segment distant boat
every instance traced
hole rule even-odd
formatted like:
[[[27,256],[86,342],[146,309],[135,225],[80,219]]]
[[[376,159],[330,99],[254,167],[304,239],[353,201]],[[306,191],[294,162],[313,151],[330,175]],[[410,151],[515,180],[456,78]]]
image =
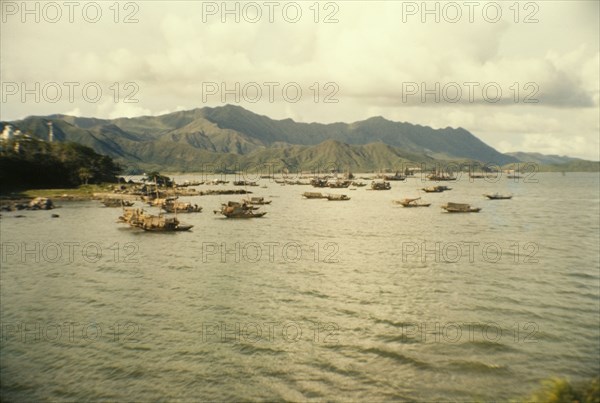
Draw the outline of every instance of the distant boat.
[[[249,206],[245,203],[229,202],[227,204],[223,204],[220,211],[215,211],[215,214],[219,213],[228,218],[239,218],[243,219],[250,218],[256,218],[263,217],[267,212],[255,212],[256,207]]]
[[[188,202],[180,202],[173,200],[172,201],[168,201],[161,206],[162,209],[169,213],[198,213],[202,211],[202,207],[198,206],[197,204],[193,205]]]
[[[387,181],[404,181],[406,178],[406,176],[402,175],[398,172],[397,172],[393,175],[383,175],[383,179]]]
[[[119,217],[118,222],[125,223],[135,228],[140,228],[146,231],[165,232],[186,231],[194,227],[191,225],[182,224],[176,217],[168,218],[161,215],[157,216],[148,214],[142,209],[127,208],[123,210],[123,215]]]
[[[159,214],[155,215],[146,214],[143,210],[135,210],[129,209],[131,212],[128,221],[126,221],[130,226],[139,228],[149,232],[170,232],[187,231],[191,229],[194,225],[182,224],[177,218],[177,209],[174,209],[175,217],[165,217],[160,211],[166,205],[170,204],[174,206],[177,203],[176,198],[168,198],[160,202],[158,191],[158,187],[155,180],[155,184],[157,192],[155,201],[155,205],[159,208]],[[124,209],[124,218],[126,213],[126,209]]]
[[[332,201],[346,201],[351,199],[346,195],[342,195],[330,194],[326,196],[327,200]]]
[[[148,201],[147,204],[152,207],[156,206],[161,207],[165,205],[165,204],[174,203],[178,198],[178,196],[172,196],[164,198],[156,197]]]
[[[285,183],[287,185],[311,185],[311,183],[307,181],[302,181],[298,180],[292,181],[294,180],[286,180]]]
[[[165,217],[161,215],[157,216],[151,215],[144,215],[141,219],[134,224],[129,223],[133,226],[143,229],[144,231],[159,232],[165,232],[188,231],[194,226],[181,223],[176,217]]]
[[[402,205],[404,207],[408,207],[406,208],[413,207],[428,207],[432,204],[430,203],[421,203],[417,201],[421,199],[422,198],[404,198],[406,199],[398,200],[394,201],[394,203]]]
[[[506,170],[508,171],[503,171],[507,174],[507,178],[510,179],[520,179],[521,177],[520,173],[519,171],[511,170]]]
[[[328,187],[328,184],[326,179],[322,179],[317,178],[313,179],[310,182],[313,187],[324,188],[324,187]]]
[[[377,182],[373,181],[371,184],[371,190],[389,190],[392,188],[391,187],[390,183],[385,181],[381,182]]]
[[[183,187],[198,186],[204,184],[204,182],[202,181],[193,181],[185,180],[183,183],[179,184],[177,184],[177,187]]]
[[[496,193],[492,194],[484,194],[484,196],[491,200],[502,200],[511,199],[512,197],[512,195],[503,195]]]
[[[145,214],[144,210],[143,209],[135,208],[124,208],[123,210],[123,214],[118,218],[118,222],[130,224],[132,222],[136,222],[140,220]]]
[[[104,199],[102,202],[103,205],[107,207],[129,207],[133,206],[134,202],[128,201],[121,199]]]
[[[327,198],[322,193],[318,192],[305,192],[301,195],[305,198],[308,199],[318,199]]]
[[[253,182],[241,180],[242,181],[234,181],[233,184],[235,186],[260,186],[255,182]]]
[[[331,188],[348,188],[352,182],[350,181],[337,181],[335,182],[328,182],[327,185]]]
[[[264,197],[251,197],[250,199],[246,199],[242,200],[247,204],[254,205],[267,205],[271,203],[273,201],[269,200],[265,200]]]
[[[227,203],[222,203],[221,206],[222,209],[226,207],[242,208],[246,210],[258,210],[261,208],[256,206],[250,205],[244,202],[238,202],[230,201]],[[215,214],[220,212],[219,210],[215,210],[214,212]]]
[[[451,176],[447,174],[440,172],[437,171],[426,176],[431,181],[453,181],[457,180],[457,177]]]
[[[442,206],[441,207],[449,213],[464,213],[477,212],[481,211],[481,208],[473,207],[472,207],[468,204],[460,203],[456,203],[448,202],[448,203]]]
[[[446,186],[440,185],[437,185],[439,186],[428,187],[421,189],[427,193],[438,193],[450,190],[452,190],[453,189]]]

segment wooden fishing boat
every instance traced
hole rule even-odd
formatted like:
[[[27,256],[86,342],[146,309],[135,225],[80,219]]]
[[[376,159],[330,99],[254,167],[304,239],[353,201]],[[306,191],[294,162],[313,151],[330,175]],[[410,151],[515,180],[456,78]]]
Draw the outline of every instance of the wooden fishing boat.
[[[243,202],[250,205],[266,205],[271,204],[272,200],[265,200],[264,197],[252,197],[248,199],[243,199]]]
[[[492,194],[484,194],[484,196],[491,200],[504,200],[511,199],[512,197],[512,195],[504,195],[496,193]]]
[[[219,179],[214,179],[205,183],[212,185],[216,185],[227,184],[230,182],[228,181],[227,181]]]
[[[322,193],[318,192],[305,192],[301,195],[305,198],[308,199],[318,199],[327,198]]]
[[[131,222],[135,223],[141,220],[145,213],[143,209],[135,208],[125,208],[123,209],[123,213],[122,215],[118,217],[118,222],[130,224]]]
[[[261,208],[259,207],[246,204],[248,203],[243,202],[239,202],[229,201],[229,202],[221,204],[221,208],[227,207],[242,208],[248,210],[257,210]],[[219,210],[216,210],[215,213],[219,213]]]
[[[164,210],[169,213],[198,213],[202,211],[202,207],[201,207],[196,204],[193,205],[188,202],[184,202],[173,201],[164,203],[161,207]]]
[[[235,186],[260,186],[255,182],[253,182],[241,180],[239,181],[234,181],[233,184]]]
[[[203,185],[205,183],[202,181],[193,181],[185,180],[183,183],[179,184],[177,184],[177,187],[187,187]]]
[[[431,174],[427,175],[427,179],[431,181],[456,181],[457,179],[458,178],[438,171]]]
[[[383,179],[387,181],[404,181],[406,178],[406,176],[402,175],[398,172],[397,172],[393,175],[383,175]]]
[[[404,207],[428,207],[432,204],[431,203],[427,203],[417,202],[422,198],[404,198],[406,199],[398,200],[394,201],[394,203],[402,205]]]
[[[351,182],[352,181],[338,181],[334,182],[328,182],[328,186],[331,188],[347,188],[350,186]]]
[[[249,210],[242,210],[244,211],[224,212],[221,214],[228,218],[245,219],[250,218],[258,218],[262,217],[268,213],[264,212],[256,212]]]
[[[326,179],[322,179],[316,178],[314,179],[312,179],[311,182],[310,182],[313,187],[324,188],[324,187],[328,187],[328,183]]]
[[[221,211],[214,211],[215,213],[219,213],[228,218],[256,218],[263,217],[267,212],[256,212],[256,208],[249,206],[245,203],[241,204],[236,202],[230,202],[222,205]]]
[[[193,225],[184,224],[179,221],[176,217],[166,217],[161,215],[157,216],[151,215],[144,215],[141,220],[138,221],[134,226],[143,229],[144,231],[157,232],[168,232],[187,231],[191,229]]]
[[[182,224],[177,218],[177,210],[175,209],[175,217],[166,217],[160,213],[160,209],[166,204],[172,204],[176,203],[176,198],[170,198],[161,201],[159,198],[158,189],[155,178],[155,183],[157,191],[156,198],[156,206],[159,207],[159,214],[157,215],[146,214],[143,210],[135,210],[128,214],[128,218],[126,218],[124,208],[124,217],[130,226],[143,229],[144,231],[153,232],[170,232],[187,231],[191,229],[194,225]]]
[[[377,182],[373,181],[371,184],[371,190],[389,190],[392,188],[391,187],[390,183],[385,181],[381,182]]]
[[[335,194],[328,194],[326,197],[328,201],[345,201],[350,200],[350,196],[349,198],[348,196],[343,194],[339,195]]]
[[[166,204],[176,202],[174,201],[178,199],[178,196],[172,196],[163,198],[157,197],[155,197],[155,198],[148,201],[147,204],[152,207],[161,207],[165,205]]]
[[[471,212],[475,213],[481,211],[481,208],[473,207],[472,208],[469,204],[461,203],[456,203],[448,202],[448,203],[440,207],[445,210],[449,213],[471,213]]]
[[[428,187],[422,189],[424,192],[429,193],[440,193],[446,191],[451,190],[453,189],[446,186],[440,185],[436,186]]]
[[[121,199],[115,199],[104,199],[102,202],[103,205],[107,207],[129,207],[133,206],[134,202]]]

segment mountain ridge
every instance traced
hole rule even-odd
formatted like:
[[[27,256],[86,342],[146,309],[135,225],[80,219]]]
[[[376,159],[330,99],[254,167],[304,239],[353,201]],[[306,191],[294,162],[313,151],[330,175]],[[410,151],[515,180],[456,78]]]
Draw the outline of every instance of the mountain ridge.
[[[338,122],[325,124],[297,122],[289,118],[278,120],[251,112],[235,104],[216,107],[205,107],[159,115],[128,118],[105,119],[58,114],[46,116],[31,116],[22,120],[8,123],[39,138],[47,138],[47,121],[53,121],[55,140],[77,142],[114,158],[129,167],[145,169],[149,167],[182,171],[197,170],[200,165],[208,163],[247,165],[270,158],[283,164],[298,164],[299,168],[323,163],[326,158],[352,170],[392,168],[403,162],[431,162],[435,160],[466,160],[503,165],[522,161],[518,155],[503,154],[486,144],[464,128],[452,128],[434,129],[430,127],[403,122],[395,122],[380,116],[350,123]]]

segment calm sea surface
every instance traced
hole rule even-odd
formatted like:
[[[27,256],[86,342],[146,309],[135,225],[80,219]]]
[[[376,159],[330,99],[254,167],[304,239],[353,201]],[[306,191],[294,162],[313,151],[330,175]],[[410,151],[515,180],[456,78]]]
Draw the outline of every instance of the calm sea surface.
[[[418,188],[433,184],[415,179],[392,183],[392,191],[330,190],[353,198],[345,203],[302,199],[302,192],[318,190],[308,186],[282,186],[263,179],[268,188],[253,187],[254,194],[273,200],[262,220],[228,220],[212,213],[223,201],[240,200],[241,196],[210,196],[183,198],[205,207],[201,214],[180,215],[180,220],[195,225],[190,233],[150,234],[115,223],[121,209],[103,208],[99,202],[59,202],[62,209],[1,214],[1,400],[195,400],[358,401],[505,400],[527,396],[545,378],[560,376],[576,381],[594,376],[600,371],[599,274],[600,195],[598,174],[536,174],[536,184],[502,178],[496,183],[463,178],[446,193],[421,195],[432,207],[408,209],[392,204],[392,200],[419,195]],[[438,207],[447,201],[464,202],[483,208],[479,214],[446,214]],[[513,200],[487,201],[482,192],[513,193]],[[200,174],[177,179],[201,179]]]

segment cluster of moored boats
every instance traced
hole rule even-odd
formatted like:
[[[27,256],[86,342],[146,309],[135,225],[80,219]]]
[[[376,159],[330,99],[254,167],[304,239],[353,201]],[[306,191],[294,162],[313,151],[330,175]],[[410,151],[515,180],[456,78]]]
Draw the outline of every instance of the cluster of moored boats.
[[[180,222],[177,216],[178,213],[198,213],[202,211],[202,207],[188,203],[179,202],[174,199],[157,199],[147,203],[151,206],[156,206],[168,213],[175,213],[175,217],[166,217],[162,212],[157,215],[150,214],[143,209],[137,208],[127,208],[123,205],[123,214],[119,217],[118,222],[125,223],[135,228],[139,228],[146,231],[163,232],[186,231],[190,230],[194,226]],[[256,218],[263,217],[267,213],[258,211],[261,205],[267,205],[271,203],[271,200],[266,200],[262,197],[252,197],[241,202],[230,201],[222,204],[220,210],[214,210],[214,214],[220,214],[228,218]]]
[[[142,209],[136,208],[124,208],[123,213],[117,221],[128,224],[132,227],[154,232],[164,232],[185,231],[189,230],[194,226],[181,223],[177,217],[167,217],[161,214],[155,215],[149,214]]]
[[[157,198],[147,204],[160,208],[167,213],[174,213],[175,217],[167,217],[160,213],[156,215],[150,214],[141,208],[133,208],[123,200],[116,199],[119,203],[112,200],[108,203],[104,199],[103,204],[111,206],[119,206],[123,207],[123,213],[119,218],[119,222],[128,224],[132,227],[139,228],[146,231],[162,232],[185,231],[189,230],[194,226],[180,222],[177,217],[177,213],[198,213],[202,211],[202,207],[190,203],[180,202],[174,198],[161,199]],[[272,200],[267,200],[263,197],[249,197],[240,202],[230,201],[221,205],[220,209],[214,210],[214,214],[219,214],[227,218],[242,219],[263,217],[268,213],[260,211],[261,206],[271,204]],[[474,213],[482,211],[480,207],[474,207],[466,203],[448,202],[440,207],[449,213]],[[325,199],[331,201],[347,201],[351,198],[344,194],[325,194],[318,192],[305,192],[301,195],[307,199]],[[431,203],[423,201],[419,198],[407,198],[400,200],[394,200],[393,202],[406,208],[425,207],[430,207]],[[513,195],[504,195],[495,193],[483,195],[491,200],[498,200],[511,199]]]
[[[441,208],[450,213],[465,213],[478,212],[482,209],[478,207],[472,207],[470,204],[464,203],[449,202],[441,206]],[[423,202],[420,197],[418,198],[407,198],[400,200],[395,200],[394,203],[401,205],[408,208],[415,207],[427,207],[431,206],[431,203]],[[492,194],[484,194],[484,196],[491,200],[504,200],[511,199],[513,195],[504,195],[496,193]]]
[[[183,213],[201,213],[203,208],[193,203],[179,201],[177,196],[161,196],[157,187],[156,196],[145,196],[148,206],[159,208],[160,213],[155,215],[139,208],[132,208],[133,202],[117,198],[107,198],[101,201],[106,207],[119,207],[123,208],[123,213],[119,218],[119,222],[126,223],[132,227],[139,228],[148,231],[165,232],[190,230],[193,226],[179,221],[177,215]],[[268,213],[260,210],[262,206],[271,204],[272,200],[267,200],[263,197],[250,197],[237,201],[230,201],[221,204],[220,208],[212,211],[227,218],[242,219],[263,217]],[[281,184],[311,185],[316,188],[325,188],[357,190],[349,186],[362,187],[367,186],[366,183],[354,181],[350,178],[341,179],[335,178],[314,178],[309,181],[280,181],[275,178],[275,182]],[[390,181],[403,180],[407,177],[397,173],[393,175],[381,175],[371,182],[369,190],[391,190]],[[481,211],[481,207],[474,207],[466,203],[448,202],[440,207],[449,213],[472,213]],[[331,194],[312,191],[303,193],[302,197],[306,199],[325,199],[329,201],[347,201],[352,199],[345,194]],[[430,207],[431,203],[424,201],[419,197],[396,200],[392,202],[406,208],[425,207]],[[439,193],[453,189],[442,185],[421,188],[426,193]],[[181,187],[193,186],[206,183],[215,184],[226,184],[230,182],[222,180],[213,180],[204,182],[184,182]],[[513,195],[506,195],[495,193],[483,194],[489,200],[500,200],[511,199]],[[433,174],[427,177],[431,180],[448,181],[456,179],[440,175]],[[258,186],[257,182],[241,181],[234,181],[233,186]],[[164,213],[175,214],[171,217],[166,217]]]

